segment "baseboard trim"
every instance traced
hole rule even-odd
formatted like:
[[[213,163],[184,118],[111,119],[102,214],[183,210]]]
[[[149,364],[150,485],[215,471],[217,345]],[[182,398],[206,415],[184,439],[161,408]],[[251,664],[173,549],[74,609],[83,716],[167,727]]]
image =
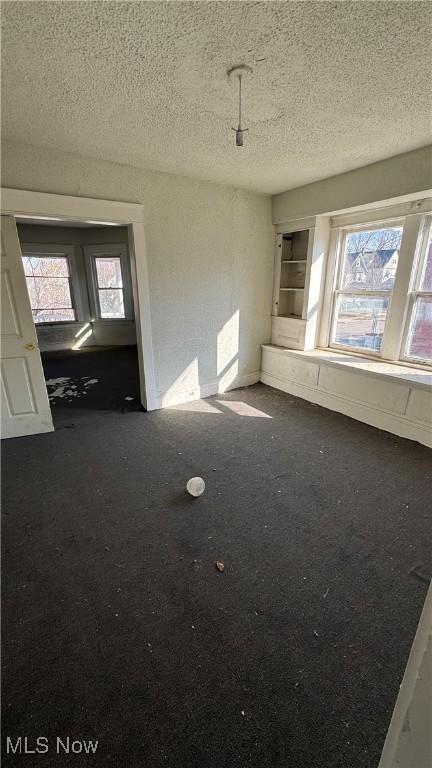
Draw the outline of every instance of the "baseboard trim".
[[[224,386],[218,381],[198,386],[192,389],[171,392],[161,396],[160,394],[156,399],[155,409],[162,409],[205,398],[218,394],[222,394],[225,392],[255,384],[260,381],[260,371],[256,371],[251,373],[236,377],[228,386]]]
[[[399,436],[416,441],[428,447],[432,447],[432,434],[430,429],[403,416],[397,416],[393,413],[380,410],[364,404],[345,399],[337,395],[330,394],[303,384],[296,383],[286,378],[279,377],[262,370],[260,378],[261,382],[270,386],[319,405],[375,427]]]
[[[393,768],[404,765],[429,765],[428,756],[428,718],[422,716],[425,710],[430,712],[432,701],[429,676],[430,672],[427,654],[432,631],[432,586],[430,586],[427,595],[394,709],[378,768]],[[405,727],[408,721],[411,727]]]

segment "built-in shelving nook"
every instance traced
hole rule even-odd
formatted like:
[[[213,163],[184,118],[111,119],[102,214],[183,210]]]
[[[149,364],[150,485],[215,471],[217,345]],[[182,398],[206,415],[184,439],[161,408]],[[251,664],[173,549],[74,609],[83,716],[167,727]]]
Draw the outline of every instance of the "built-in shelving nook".
[[[276,237],[275,270],[272,327],[272,343],[287,348],[305,350],[315,348],[318,309],[325,256],[329,237],[329,220],[325,217],[317,217],[312,221],[308,221],[303,229],[298,228],[298,222],[286,226],[283,231],[279,231]]]

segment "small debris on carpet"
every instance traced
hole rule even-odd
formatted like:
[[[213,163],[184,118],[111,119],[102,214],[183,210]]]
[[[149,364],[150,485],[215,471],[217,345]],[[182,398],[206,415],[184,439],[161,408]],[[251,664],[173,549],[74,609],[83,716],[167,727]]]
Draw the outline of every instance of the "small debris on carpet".
[[[224,572],[225,568],[225,566],[223,562],[217,561],[215,565],[217,570],[220,572]]]

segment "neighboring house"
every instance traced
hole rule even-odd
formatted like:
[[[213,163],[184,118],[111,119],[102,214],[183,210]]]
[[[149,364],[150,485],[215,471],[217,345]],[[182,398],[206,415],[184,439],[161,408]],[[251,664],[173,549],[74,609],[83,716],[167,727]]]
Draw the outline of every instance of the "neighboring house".
[[[398,260],[399,253],[399,249],[381,249],[368,251],[348,253],[347,258],[350,265],[345,274],[344,287],[349,287],[355,289],[362,289],[389,290],[393,287]]]

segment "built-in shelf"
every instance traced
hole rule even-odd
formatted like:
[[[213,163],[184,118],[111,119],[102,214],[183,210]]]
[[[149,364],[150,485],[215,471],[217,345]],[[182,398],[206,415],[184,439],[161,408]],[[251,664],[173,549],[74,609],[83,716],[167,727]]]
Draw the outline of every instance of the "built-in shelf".
[[[292,226],[287,222],[285,231],[279,229],[276,238],[271,340],[273,344],[289,349],[302,350],[315,348],[317,340],[317,310],[321,293],[323,263],[322,254],[326,252],[330,230],[328,217],[317,217],[303,229],[294,228],[298,222],[293,222]]]
[[[282,235],[277,243],[276,253],[274,301],[273,315],[283,318],[277,327],[280,334],[280,325],[287,324],[291,321],[295,321],[294,325],[298,328],[304,313],[304,299],[306,291],[308,263],[309,229],[294,231]],[[289,340],[291,331],[286,331],[286,343],[290,343]],[[299,331],[295,329],[294,333],[297,339]]]

